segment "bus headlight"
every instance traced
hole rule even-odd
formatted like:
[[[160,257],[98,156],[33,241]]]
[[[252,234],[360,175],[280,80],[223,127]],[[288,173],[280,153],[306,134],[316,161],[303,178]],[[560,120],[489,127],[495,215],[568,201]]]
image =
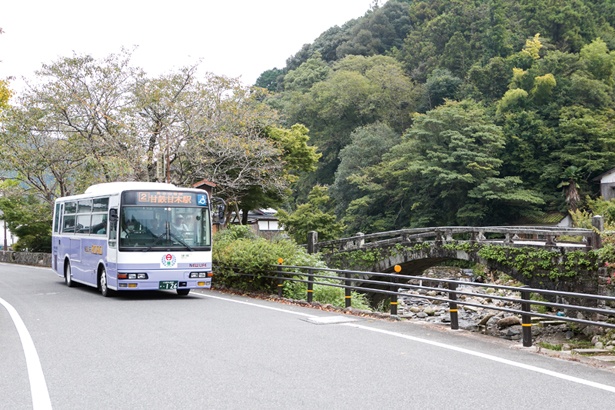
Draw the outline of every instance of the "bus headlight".
[[[189,278],[204,278],[208,277],[208,272],[192,272],[189,274]]]
[[[147,280],[148,278],[148,274],[146,273],[118,273],[117,278],[119,279],[123,279],[136,280],[138,279],[143,280]]]

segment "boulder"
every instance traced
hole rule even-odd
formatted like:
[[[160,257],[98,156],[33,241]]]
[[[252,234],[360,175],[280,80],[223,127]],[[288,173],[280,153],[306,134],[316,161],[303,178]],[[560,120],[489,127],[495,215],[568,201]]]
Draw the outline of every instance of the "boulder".
[[[499,320],[496,325],[499,329],[502,329],[521,324],[521,322],[519,318],[515,316],[510,316]]]

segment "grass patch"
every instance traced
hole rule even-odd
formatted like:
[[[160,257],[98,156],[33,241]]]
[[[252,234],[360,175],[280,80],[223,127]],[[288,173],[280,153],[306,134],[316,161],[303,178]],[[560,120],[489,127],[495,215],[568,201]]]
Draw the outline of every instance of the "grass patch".
[[[556,351],[562,351],[563,344],[553,344],[546,342],[541,342],[543,341],[536,343],[542,348],[543,348]]]

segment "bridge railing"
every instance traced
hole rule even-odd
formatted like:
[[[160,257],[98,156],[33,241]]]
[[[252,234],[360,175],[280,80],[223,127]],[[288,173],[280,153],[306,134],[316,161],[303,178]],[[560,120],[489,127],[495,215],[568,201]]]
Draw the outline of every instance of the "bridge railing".
[[[357,233],[354,237],[318,242],[316,235],[308,235],[308,250],[315,252],[335,252],[391,246],[397,244],[405,244],[410,245],[427,241],[437,244],[460,242],[490,243],[513,246],[537,246],[546,247],[563,246],[596,249],[601,246],[600,236],[598,230],[577,228],[517,226],[501,226],[479,227],[457,226],[444,226],[440,227],[416,228],[368,234]]]
[[[395,317],[398,313],[398,298],[409,297],[448,304],[451,329],[458,329],[458,305],[506,312],[520,316],[522,329],[523,345],[528,347],[532,345],[532,318],[544,318],[607,328],[615,329],[615,309],[606,306],[615,306],[615,297],[540,289],[527,287],[517,287],[456,280],[404,275],[397,273],[387,273],[345,270],[300,266],[280,265],[273,266],[267,275],[259,275],[259,278],[270,279],[277,283],[278,297],[282,297],[284,282],[297,282],[306,284],[306,295],[305,300],[309,303],[313,302],[314,286],[336,287],[345,289],[345,305],[348,309],[352,304],[352,291],[363,293],[385,295],[390,297],[390,313]],[[460,290],[459,285],[486,289],[505,290],[518,293],[519,297],[503,296],[488,292],[479,293]],[[567,313],[563,317],[556,313],[543,313],[531,309],[536,306]],[[493,300],[514,302],[517,306],[510,307],[488,304]],[[459,297],[466,296],[485,300],[486,304],[473,302]],[[532,299],[532,295],[540,295],[542,299],[554,298],[555,302]],[[425,291],[432,291],[431,296],[423,292],[409,294],[410,290]],[[236,272],[237,276],[256,277],[252,274]],[[437,287],[422,284],[437,284]]]

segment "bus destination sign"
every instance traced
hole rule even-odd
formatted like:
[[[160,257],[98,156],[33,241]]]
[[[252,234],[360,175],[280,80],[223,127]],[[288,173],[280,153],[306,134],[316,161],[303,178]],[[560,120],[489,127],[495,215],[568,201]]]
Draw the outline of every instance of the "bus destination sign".
[[[195,195],[191,193],[187,193],[168,191],[150,191],[146,192],[137,192],[137,204],[142,205],[142,204],[171,205],[181,205],[188,206],[195,205]]]

